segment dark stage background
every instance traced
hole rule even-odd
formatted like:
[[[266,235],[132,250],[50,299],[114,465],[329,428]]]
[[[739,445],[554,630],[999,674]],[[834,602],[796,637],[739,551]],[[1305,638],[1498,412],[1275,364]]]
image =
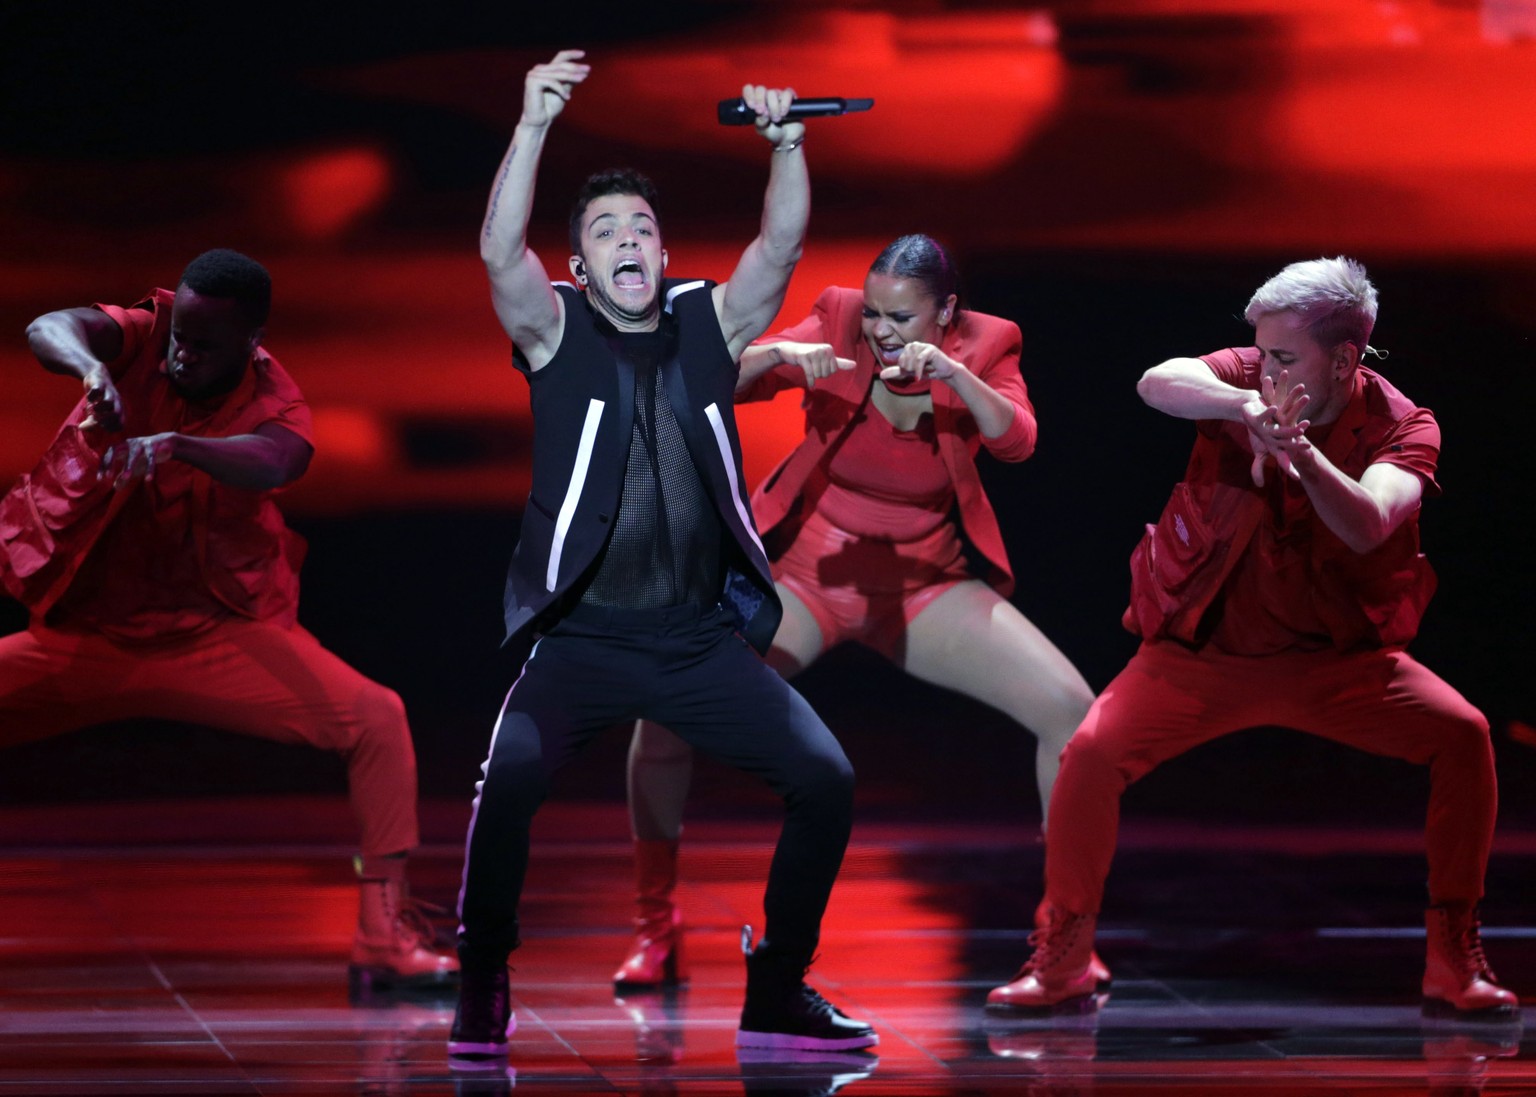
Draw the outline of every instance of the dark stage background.
[[[75,395],[27,357],[20,329],[41,310],[127,299],[174,280],[188,257],[211,245],[246,249],[272,267],[278,290],[268,341],[316,406],[320,450],[309,478],[289,495],[291,523],[309,538],[302,621],[335,651],[404,696],[414,724],[424,797],[467,801],[501,696],[517,670],[498,649],[500,586],[526,486],[526,397],[493,319],[474,248],[484,192],[518,112],[521,73],[562,45],[585,45],[596,68],[549,143],[535,215],[537,242],[551,272],[561,267],[564,201],[587,170],[628,161],[658,177],[674,271],[722,277],[754,229],[767,157],[752,134],[717,130],[710,111],[745,79],[792,80],[803,94],[875,95],[872,114],[814,124],[807,144],[817,198],[808,248],[782,319],[793,320],[828,281],[857,284],[880,242],[904,231],[931,231],[957,248],[975,307],[1018,320],[1026,335],[1025,373],[1042,422],[1039,453],[1024,465],[983,467],[1021,583],[1015,601],[1102,688],[1135,647],[1120,627],[1130,550],[1182,469],[1194,428],[1143,408],[1133,390],[1141,371],[1163,359],[1245,342],[1241,309],[1257,283],[1292,259],[1347,252],[1367,262],[1383,297],[1374,343],[1392,352],[1382,371],[1442,422],[1444,497],[1425,504],[1424,541],[1442,584],[1414,651],[1491,716],[1502,769],[1504,827],[1535,826],[1536,753],[1507,736],[1510,720],[1533,720],[1529,521],[1536,277],[1535,17],[1522,3],[1119,3],[1047,4],[678,4],[656,8],[645,26],[605,5],[497,22],[455,4],[381,10],[360,27],[281,2],[248,17],[36,11],[9,14],[0,36],[7,107],[0,122],[0,479],[27,469]],[[904,678],[866,651],[830,653],[797,683],[843,739],[861,775],[861,809],[871,816],[1036,818],[1031,739],[993,711]],[[190,727],[141,724],[94,729],[4,752],[0,799],[37,803],[340,791],[337,759]],[[1257,730],[1199,750],[1131,790],[1126,816],[1415,825],[1426,785],[1418,770],[1277,730]],[[560,796],[620,800],[625,736],[612,733],[561,778]],[[696,813],[771,812],[767,794],[717,766],[700,764]],[[799,420],[789,399],[744,419],[755,479],[793,443]],[[0,631],[23,626],[19,606],[1,603]]]

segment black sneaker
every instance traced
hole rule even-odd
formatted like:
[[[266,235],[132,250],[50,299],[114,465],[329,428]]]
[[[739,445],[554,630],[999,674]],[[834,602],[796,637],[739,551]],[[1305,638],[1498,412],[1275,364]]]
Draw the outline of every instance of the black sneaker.
[[[459,1000],[448,1045],[450,1066],[456,1069],[499,1069],[508,1052],[508,1035],[515,1030],[515,1020],[511,1011],[508,967],[503,964],[492,968],[464,965],[461,971]]]
[[[869,1047],[878,1044],[879,1038],[870,1025],[848,1018],[803,981],[808,964],[804,961],[774,952],[769,945],[752,950],[750,926],[743,931],[743,945],[748,971],[746,999],[736,1040],[737,1047],[837,1051]]]

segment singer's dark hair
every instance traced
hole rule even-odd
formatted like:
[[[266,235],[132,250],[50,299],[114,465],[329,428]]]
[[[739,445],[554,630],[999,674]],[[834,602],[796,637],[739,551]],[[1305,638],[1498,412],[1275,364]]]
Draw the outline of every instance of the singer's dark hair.
[[[631,168],[614,168],[595,173],[587,179],[578,192],[571,209],[568,226],[570,248],[574,255],[583,255],[581,235],[582,224],[586,210],[594,200],[611,195],[630,195],[642,198],[650,206],[659,230],[661,222],[657,190],[653,182],[643,174]]]
[[[925,234],[909,234],[894,240],[883,249],[870,268],[869,273],[916,280],[933,299],[941,303],[953,294],[956,298],[955,313],[959,312],[962,299],[962,288],[958,269],[950,252],[940,242]]]
[[[269,316],[272,284],[270,274],[260,263],[237,251],[222,248],[205,251],[191,261],[181,276],[180,283],[202,296],[234,300],[253,330],[265,324]]]

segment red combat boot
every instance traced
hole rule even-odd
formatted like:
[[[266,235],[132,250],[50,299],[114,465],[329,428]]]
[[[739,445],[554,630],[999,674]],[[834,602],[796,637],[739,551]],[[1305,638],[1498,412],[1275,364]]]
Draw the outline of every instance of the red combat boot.
[[[1088,970],[1093,975],[1097,989],[1107,989],[1112,981],[1112,974],[1110,970],[1094,949],[1090,953]],[[1036,929],[1042,929],[1048,924],[1052,907],[1046,899],[1042,899],[1035,909],[1034,922]]]
[[[419,904],[410,898],[403,857],[367,857],[354,861],[360,880],[359,918],[351,955],[348,980],[353,994],[366,994],[373,989],[426,987],[453,983],[458,977],[459,965],[454,955],[435,948],[433,930]]]
[[[1097,981],[1090,965],[1096,916],[1091,914],[1079,915],[1051,908],[1046,925],[1035,930],[1030,939],[1034,952],[1013,981],[989,992],[987,1008],[999,1010],[1055,1012],[1086,1012],[1097,1007],[1095,995]]]
[[[1422,986],[1425,1012],[1432,1014],[1470,1015],[1497,1017],[1512,1015],[1519,1009],[1516,994],[1498,986],[1484,956],[1475,906],[1467,904],[1441,904],[1426,910],[1427,957]]]
[[[672,898],[677,876],[678,840],[636,839],[637,915],[635,919],[635,937],[629,953],[613,977],[613,982],[620,987],[660,986],[680,984],[688,979],[683,956],[683,928],[680,913]]]

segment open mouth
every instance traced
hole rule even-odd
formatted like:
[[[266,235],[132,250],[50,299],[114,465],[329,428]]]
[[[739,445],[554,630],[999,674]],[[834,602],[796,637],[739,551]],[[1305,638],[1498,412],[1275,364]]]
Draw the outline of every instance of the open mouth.
[[[614,285],[619,288],[638,288],[644,286],[645,278],[642,270],[638,262],[632,259],[627,259],[620,262],[614,269]]]
[[[898,362],[905,344],[898,343],[893,345],[887,344],[877,344],[877,351],[883,365],[888,366],[895,366]]]

